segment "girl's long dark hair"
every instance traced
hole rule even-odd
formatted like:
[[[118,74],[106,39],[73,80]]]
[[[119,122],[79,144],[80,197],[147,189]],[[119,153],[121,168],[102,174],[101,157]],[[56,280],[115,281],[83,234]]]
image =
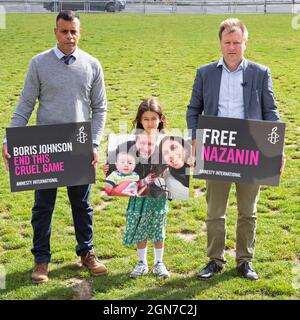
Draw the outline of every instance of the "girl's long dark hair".
[[[133,122],[133,128],[140,129],[144,129],[141,123],[142,114],[148,111],[154,112],[159,116],[160,122],[158,128],[159,131],[165,130],[166,126],[166,119],[163,113],[159,102],[157,98],[153,97],[149,97],[148,99],[144,99],[141,104],[140,104],[135,118]]]

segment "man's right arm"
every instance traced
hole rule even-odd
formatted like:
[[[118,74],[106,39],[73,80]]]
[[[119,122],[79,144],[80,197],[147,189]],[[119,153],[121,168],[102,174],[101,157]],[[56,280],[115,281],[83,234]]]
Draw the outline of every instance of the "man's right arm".
[[[30,64],[22,92],[18,103],[10,124],[10,127],[26,126],[34,108],[36,100],[39,96],[40,90],[40,85],[36,68],[33,59]],[[8,170],[8,163],[10,156],[8,152],[6,137],[6,135],[3,140],[2,151],[2,156],[5,166],[6,170]]]
[[[192,139],[194,140],[196,137],[196,131],[198,124],[198,118],[201,113],[202,115],[203,109],[203,80],[201,74],[201,69],[198,69],[195,80],[193,85],[192,92],[189,105],[187,107],[186,117],[187,125],[188,129],[192,129]]]
[[[2,148],[2,156],[6,170],[8,171],[9,169],[9,161],[10,155],[8,154],[7,145],[6,143],[3,143]]]
[[[202,114],[203,110],[203,80],[202,78],[200,69],[198,69],[197,72],[196,77],[194,81],[192,92],[189,105],[187,107],[186,117],[187,125],[188,129],[192,130],[192,152],[191,157],[190,164],[191,168],[194,165],[196,148],[196,130],[198,126],[198,119],[200,114]]]
[[[25,80],[23,89],[21,93],[20,98],[10,124],[10,127],[26,126],[28,122],[34,108],[36,100],[40,94],[40,84],[38,74],[34,60],[31,60],[26,78]]]

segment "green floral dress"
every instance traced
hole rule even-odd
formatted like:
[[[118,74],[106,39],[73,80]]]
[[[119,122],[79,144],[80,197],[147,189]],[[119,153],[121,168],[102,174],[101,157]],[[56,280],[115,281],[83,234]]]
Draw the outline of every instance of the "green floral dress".
[[[134,197],[130,197],[127,210],[126,219],[126,228],[124,237],[123,242],[124,245],[129,245],[144,241],[145,240],[150,240],[153,242],[162,242],[165,238],[166,216],[168,209],[168,204],[166,198],[150,198]]]

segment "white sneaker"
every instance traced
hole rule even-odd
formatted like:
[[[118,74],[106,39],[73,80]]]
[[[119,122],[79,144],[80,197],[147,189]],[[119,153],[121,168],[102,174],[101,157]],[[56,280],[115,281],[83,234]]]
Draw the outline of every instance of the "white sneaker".
[[[167,269],[163,262],[157,262],[154,266],[153,273],[157,275],[160,278],[166,278],[170,277],[170,274]]]
[[[139,261],[132,272],[130,273],[130,277],[132,278],[136,278],[145,274],[148,273],[148,266],[141,261]]]

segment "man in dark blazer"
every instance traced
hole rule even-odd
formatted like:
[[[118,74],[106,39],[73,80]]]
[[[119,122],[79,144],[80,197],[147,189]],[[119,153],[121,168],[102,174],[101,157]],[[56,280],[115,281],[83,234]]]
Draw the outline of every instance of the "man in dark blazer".
[[[246,119],[279,121],[279,116],[273,93],[271,76],[268,68],[245,59],[244,54],[248,37],[247,27],[238,19],[230,18],[221,23],[219,31],[220,46],[223,55],[218,62],[205,65],[198,69],[194,83],[191,97],[186,116],[188,128],[192,129],[193,151],[195,155],[195,141],[199,115],[204,115]],[[226,235],[226,208],[231,186],[230,182],[207,180],[206,185],[206,197],[208,209],[206,222],[207,228],[207,254],[209,261],[208,265],[196,276],[202,280],[207,280],[222,270],[226,261],[224,256]],[[258,276],[251,263],[254,253],[256,226],[256,206],[259,196],[259,186],[248,184],[236,183],[236,192],[238,211],[238,216],[236,234],[236,263],[238,272],[244,277],[251,280],[257,280]]]

